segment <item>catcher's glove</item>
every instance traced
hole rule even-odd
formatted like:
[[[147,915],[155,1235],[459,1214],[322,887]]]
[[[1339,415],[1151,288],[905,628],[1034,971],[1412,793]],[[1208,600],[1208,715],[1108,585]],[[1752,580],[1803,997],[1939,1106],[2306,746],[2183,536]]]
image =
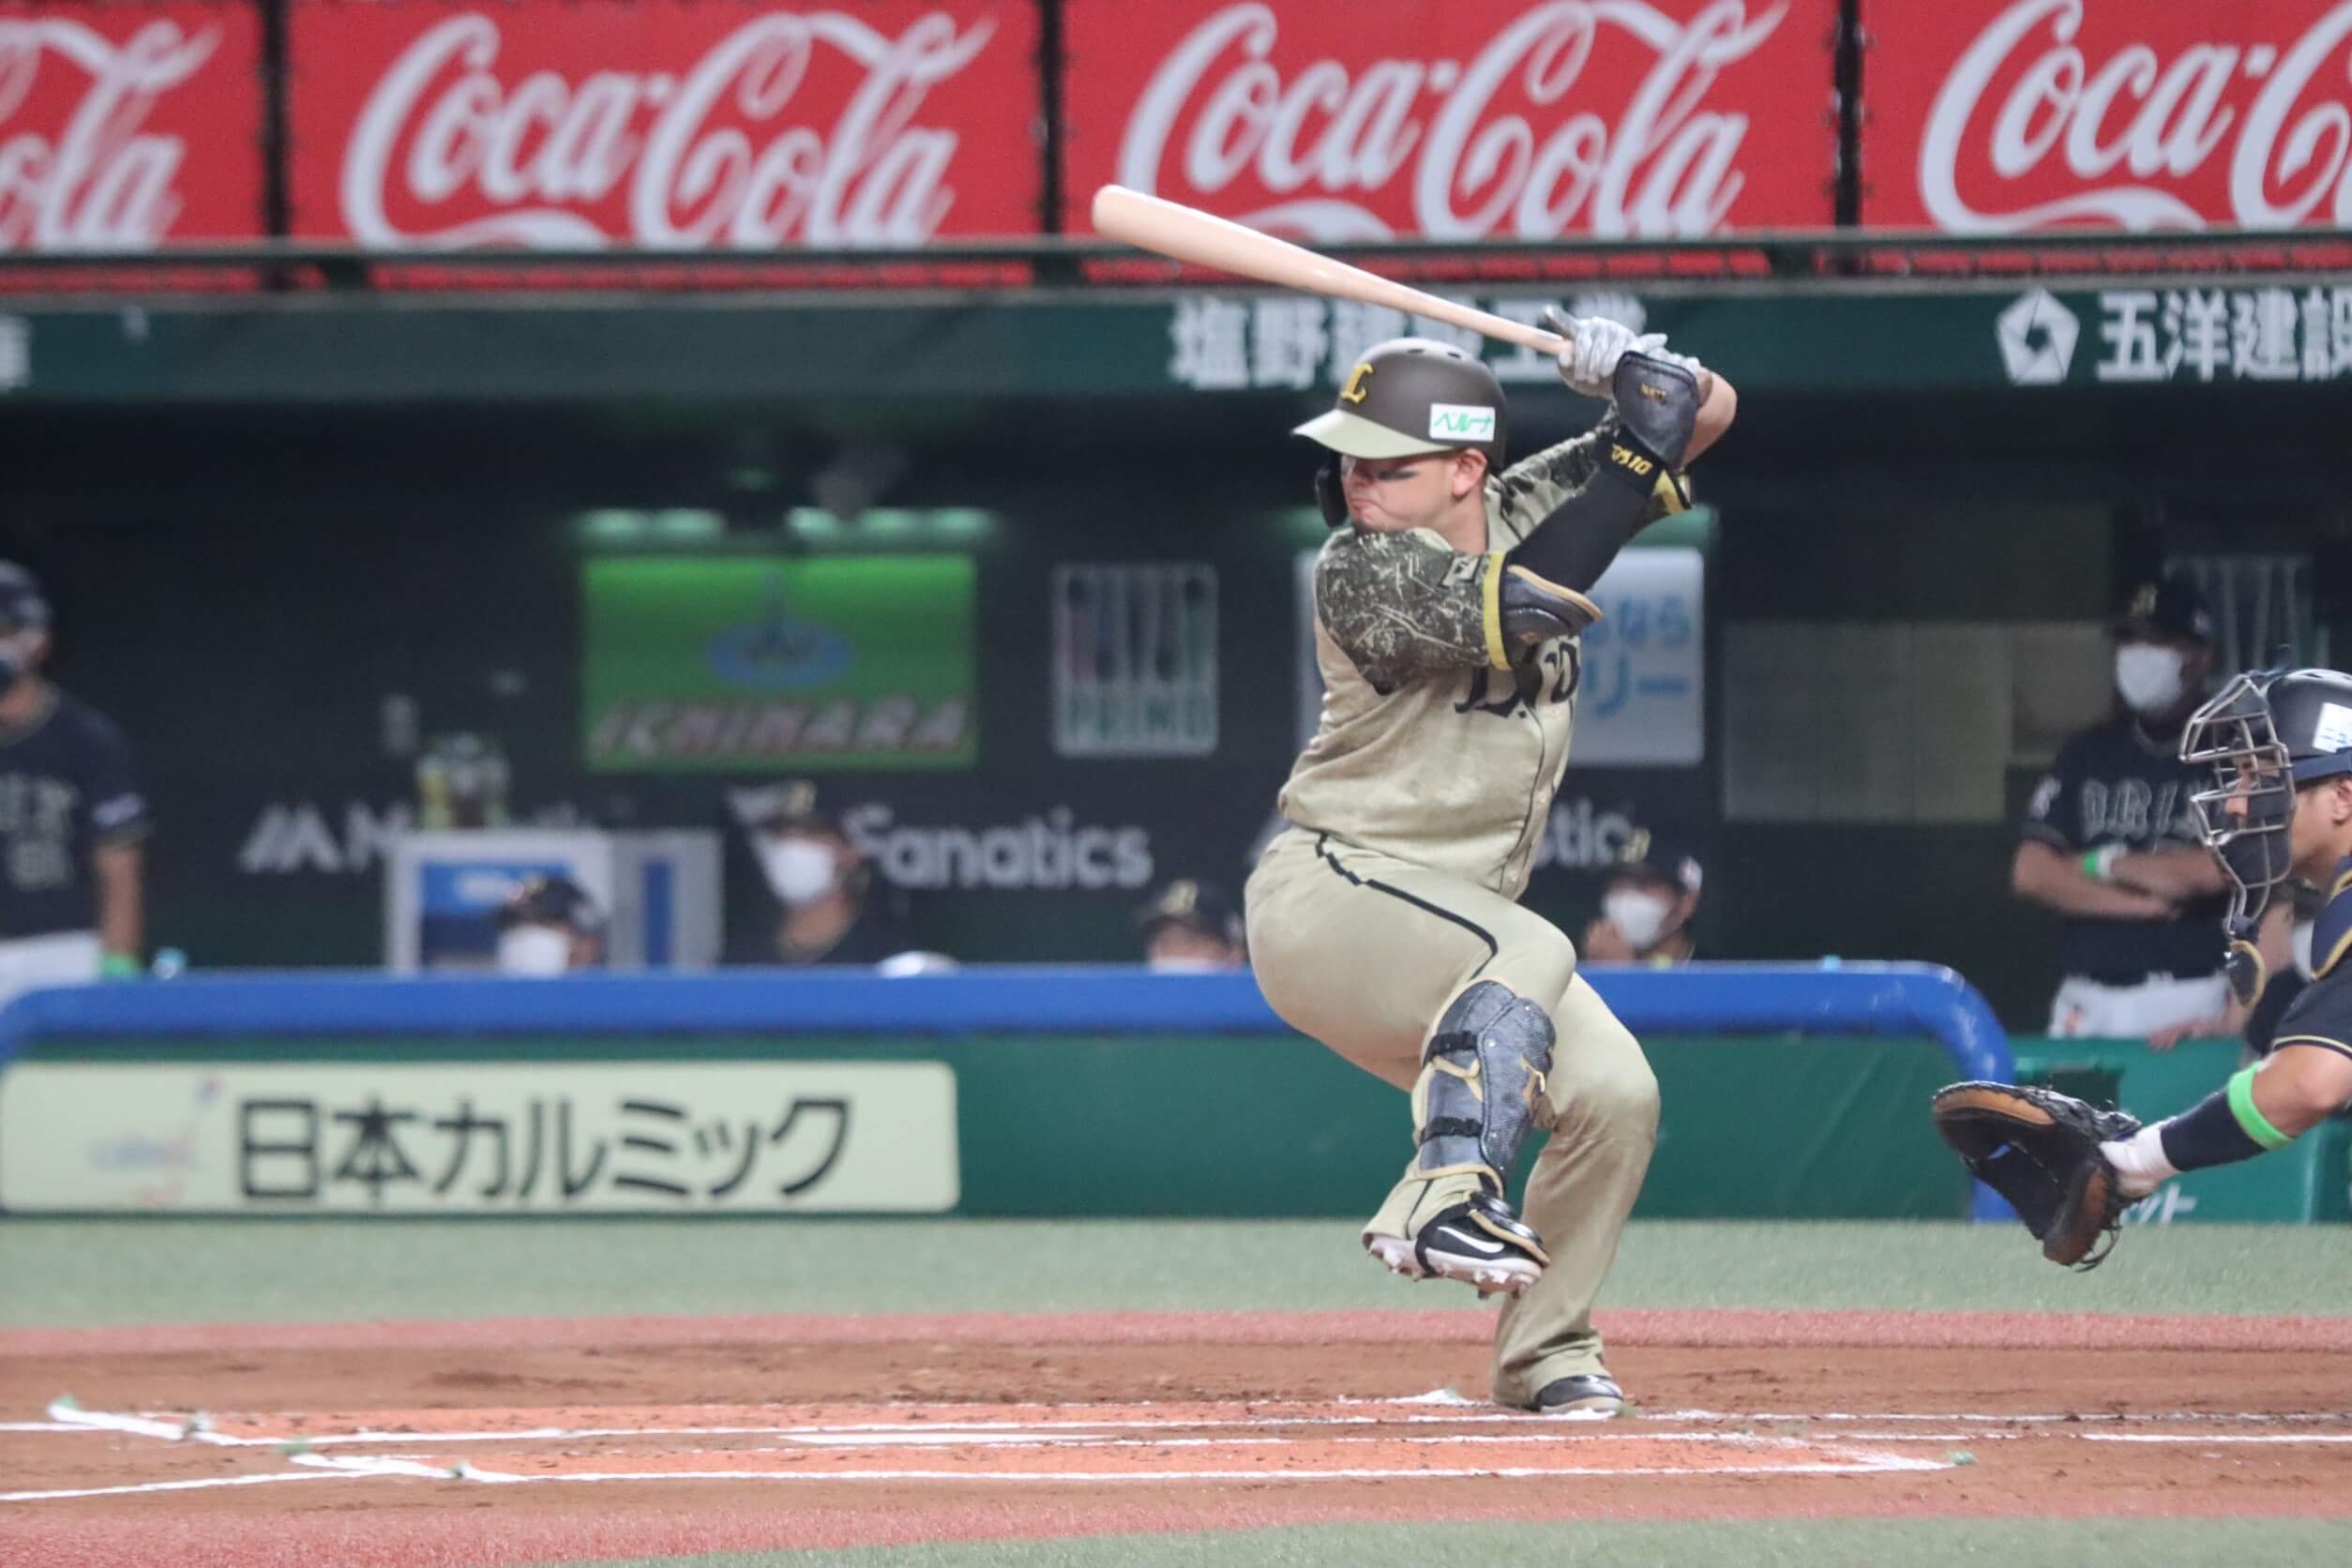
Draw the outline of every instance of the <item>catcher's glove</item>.
[[[2103,1110],[2075,1098],[2037,1087],[1987,1082],[1962,1082],[1937,1092],[1931,1110],[1938,1133],[1976,1176],[2007,1199],[2052,1261],[2088,1271],[2104,1259],[2118,1234],[2125,1202],[2118,1174],[2098,1145],[2130,1137],[2140,1129],[2138,1121],[2120,1110]]]

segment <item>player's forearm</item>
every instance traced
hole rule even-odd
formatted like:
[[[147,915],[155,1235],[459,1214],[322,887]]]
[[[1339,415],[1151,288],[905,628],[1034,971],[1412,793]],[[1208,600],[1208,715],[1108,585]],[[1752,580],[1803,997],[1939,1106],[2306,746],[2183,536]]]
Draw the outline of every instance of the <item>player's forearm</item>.
[[[2116,919],[2153,919],[2167,916],[2171,907],[2161,898],[2138,889],[2098,882],[2083,871],[2078,861],[2043,843],[2028,841],[2020,845],[2013,865],[2012,886],[2015,895],[2067,915]]]
[[[143,897],[139,852],[135,847],[102,848],[98,854],[97,896],[98,930],[102,951],[109,957],[136,959],[143,949]]]
[[[2206,850],[2182,848],[2124,854],[2115,858],[2110,872],[2112,882],[2177,902],[2226,893],[2227,882],[2216,859]]]
[[[1720,439],[1736,418],[1738,401],[1736,388],[1717,371],[1704,371],[1707,383],[1690,443],[1684,457],[1685,468],[1694,462]]]
[[[2283,1036],[2273,1055],[2260,1066],[2242,1069],[2221,1090],[2183,1113],[2141,1129],[2135,1136],[2102,1145],[2102,1151],[2120,1174],[2127,1196],[2140,1197],[2179,1173],[2244,1161],[2282,1148],[2352,1100],[2352,1058],[2342,1042],[2308,1039],[2299,1042]]]

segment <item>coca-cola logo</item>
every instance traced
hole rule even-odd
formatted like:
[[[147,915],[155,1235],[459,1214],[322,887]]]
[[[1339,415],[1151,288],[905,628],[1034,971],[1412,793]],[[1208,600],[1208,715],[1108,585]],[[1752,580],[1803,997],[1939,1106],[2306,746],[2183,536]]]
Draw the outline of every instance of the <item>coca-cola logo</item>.
[[[1989,233],[2074,223],[2106,224],[2133,231],[2202,228],[2209,219],[2253,229],[2352,221],[2352,112],[2344,92],[2352,3],[2330,6],[2291,41],[2222,41],[2201,37],[2165,50],[2135,38],[2101,50],[2081,42],[2086,0],[2016,0],[1999,9],[1953,62],[1933,99],[1920,145],[1917,169],[1921,202],[1930,220],[1949,232]],[[2237,14],[2233,8],[2116,8],[2104,11],[2137,28],[2175,15],[2205,23]]]
[[[188,149],[184,138],[144,128],[159,98],[194,77],[213,54],[221,38],[217,28],[190,30],[167,18],[147,22],[118,44],[88,25],[60,18],[0,17],[0,249],[144,250],[161,242],[183,209],[178,181]],[[71,92],[70,106],[47,126],[13,124],[35,102],[60,103]]]
[[[1699,236],[1721,229],[1746,181],[1741,164],[1751,119],[1745,112],[1705,106],[1720,76],[1764,46],[1789,12],[1788,1],[1711,0],[1681,20],[1640,0],[1560,0],[1530,7],[1460,58],[1378,56],[1356,67],[1320,55],[1285,71],[1274,62],[1280,24],[1274,6],[1253,2],[1220,7],[1186,34],[1152,74],[1126,120],[1116,164],[1120,183],[1215,208],[1252,225],[1327,241],[1387,237],[1392,232],[1372,200],[1397,180],[1407,181],[1412,228],[1435,237],[1551,236],[1576,226],[1606,236]],[[1602,52],[1641,63],[1637,76],[1591,68]],[[1274,200],[1240,213],[1229,189],[1245,203],[1260,190]]]
[[[957,198],[945,180],[959,141],[956,130],[914,123],[927,92],[978,57],[996,29],[986,17],[962,27],[945,12],[924,13],[893,36],[840,12],[756,14],[676,71],[629,68],[603,60],[574,77],[555,68],[501,72],[501,21],[482,12],[454,15],[415,38],[368,93],[344,149],[338,193],[344,226],[367,245],[597,247],[618,231],[643,247],[912,246],[932,237]],[[830,123],[816,124],[806,103],[820,78],[831,95],[846,68],[863,73]],[[590,211],[617,198],[617,224],[599,221]]]

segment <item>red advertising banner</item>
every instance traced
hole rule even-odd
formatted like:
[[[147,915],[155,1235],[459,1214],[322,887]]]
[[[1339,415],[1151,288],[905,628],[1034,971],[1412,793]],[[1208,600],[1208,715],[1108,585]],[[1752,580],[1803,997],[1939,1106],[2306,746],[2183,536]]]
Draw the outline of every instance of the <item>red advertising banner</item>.
[[[1093,190],[1114,181],[1295,238],[1334,242],[1415,234],[1469,241],[1560,236],[1687,238],[1737,230],[1829,226],[1836,156],[1832,49],[1837,0],[1065,0],[1065,228],[1082,234]]]
[[[1035,234],[1041,199],[1035,11],[1028,0],[837,0],[833,7],[740,0],[515,0],[469,6],[442,0],[290,0],[292,199],[294,234],[382,248],[913,248],[937,236]]]
[[[2071,227],[2134,231],[2344,226],[2352,219],[2352,5],[2336,0],[2235,0],[2207,4],[2117,0],[1865,0],[1862,17],[1871,42],[1862,61],[1862,218],[1871,225],[1994,234]]]
[[[129,0],[105,5],[35,4],[0,0],[0,250],[149,250],[171,242],[254,238],[262,233],[264,214],[259,19],[245,0]]]

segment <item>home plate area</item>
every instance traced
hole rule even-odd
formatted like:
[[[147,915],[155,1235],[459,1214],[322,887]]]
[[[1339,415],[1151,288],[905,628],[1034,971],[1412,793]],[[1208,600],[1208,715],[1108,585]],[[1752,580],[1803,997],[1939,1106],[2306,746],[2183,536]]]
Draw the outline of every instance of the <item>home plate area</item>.
[[[1387,1481],[1562,1476],[1655,1477],[1913,1472],[1951,1468],[1949,1433],[1892,1431],[1884,1422],[1862,1433],[1794,1418],[1775,1425],[1700,1411],[1647,1413],[1616,1421],[1505,1412],[1445,1393],[1384,1401],[1006,1405],[956,1404],[386,1410],[223,1415],[86,1410],[61,1403],[48,1411],[55,1432],[96,1429],[168,1443],[184,1458],[191,1446],[224,1449],[220,1485],[251,1485],[251,1458],[268,1457],[309,1476],[493,1485],[706,1480],[1022,1484]],[[183,1470],[169,1484],[175,1491],[204,1485]],[[135,1472],[118,1482],[125,1492],[143,1489]]]

